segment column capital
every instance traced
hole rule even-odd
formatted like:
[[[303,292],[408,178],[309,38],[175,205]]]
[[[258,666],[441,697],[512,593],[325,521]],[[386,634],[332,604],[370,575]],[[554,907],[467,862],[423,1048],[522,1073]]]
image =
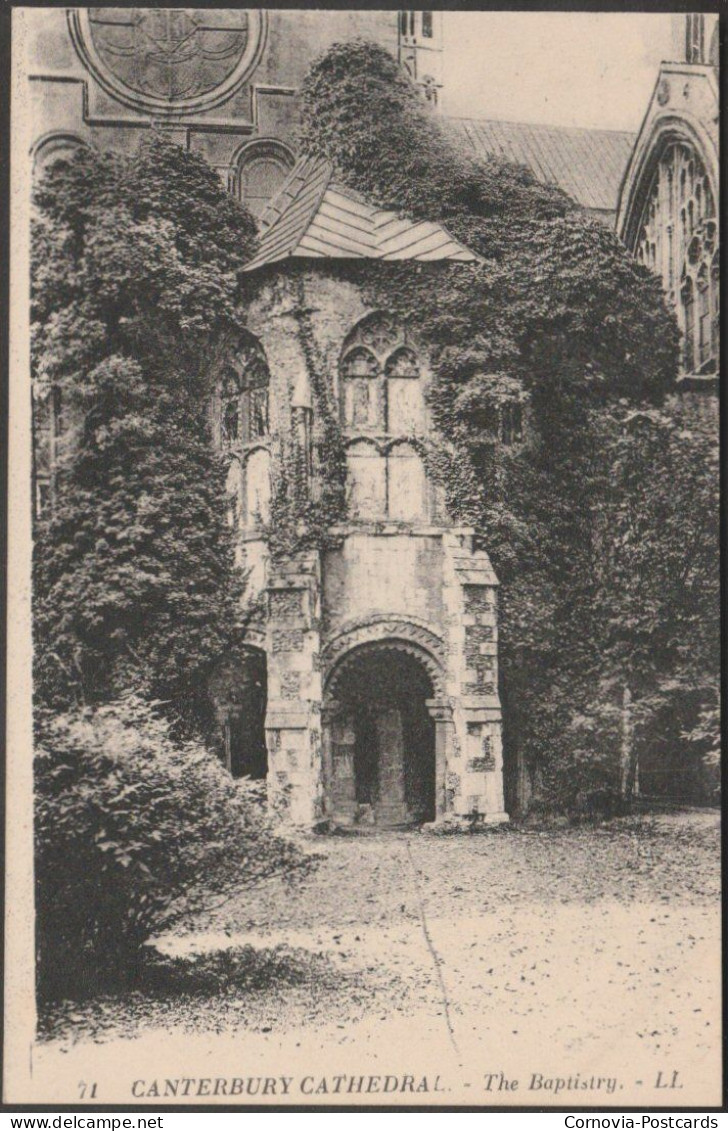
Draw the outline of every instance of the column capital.
[[[451,705],[447,700],[439,699],[429,699],[425,701],[425,705],[431,718],[438,722],[452,722],[453,718],[453,713]]]

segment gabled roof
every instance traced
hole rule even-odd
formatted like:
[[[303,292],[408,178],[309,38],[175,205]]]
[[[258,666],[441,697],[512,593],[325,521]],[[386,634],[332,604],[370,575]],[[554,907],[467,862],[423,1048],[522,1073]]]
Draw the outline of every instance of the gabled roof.
[[[616,211],[621,184],[637,135],[624,131],[553,126],[503,121],[450,118],[448,122],[458,140],[479,159],[494,156],[527,166],[540,181],[557,185],[584,207],[602,211]]]
[[[433,261],[437,260],[474,261],[479,257],[458,242],[439,224],[400,218],[396,213],[373,206],[353,190],[334,184],[331,165],[323,159],[304,157],[297,162],[281,189],[261,217],[262,234],[257,254],[246,266],[247,271],[289,258],[323,258]]]

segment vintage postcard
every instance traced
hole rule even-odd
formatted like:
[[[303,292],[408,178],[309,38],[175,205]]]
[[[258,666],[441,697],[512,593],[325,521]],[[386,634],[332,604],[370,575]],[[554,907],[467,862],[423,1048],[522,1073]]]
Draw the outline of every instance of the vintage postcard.
[[[26,6],[12,9],[12,257],[5,1104],[497,1106],[678,1109],[721,1105],[720,831],[718,10],[593,12]]]

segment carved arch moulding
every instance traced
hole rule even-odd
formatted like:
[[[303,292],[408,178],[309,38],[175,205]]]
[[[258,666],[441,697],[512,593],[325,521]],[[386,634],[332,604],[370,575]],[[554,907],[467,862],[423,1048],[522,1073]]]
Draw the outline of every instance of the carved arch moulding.
[[[419,661],[426,670],[432,681],[435,697],[445,699],[445,649],[442,639],[423,624],[407,619],[382,615],[347,628],[328,643],[322,651],[321,659],[327,698],[335,698],[335,692],[339,677],[352,653],[365,645],[381,645],[392,650],[405,652]]]

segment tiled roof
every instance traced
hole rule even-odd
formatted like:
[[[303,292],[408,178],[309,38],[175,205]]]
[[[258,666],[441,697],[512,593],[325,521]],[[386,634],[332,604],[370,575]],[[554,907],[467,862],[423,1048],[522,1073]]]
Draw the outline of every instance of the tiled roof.
[[[608,211],[616,211],[620,187],[637,135],[624,131],[550,126],[503,121],[450,118],[449,123],[457,136],[476,157],[499,156],[513,162],[527,166],[539,180],[557,185],[585,208]]]
[[[396,213],[369,205],[358,193],[333,183],[331,166],[321,159],[302,158],[296,164],[279,192],[261,217],[262,234],[257,254],[245,268],[249,271],[290,257],[433,261],[440,260],[473,261],[478,257],[459,243],[439,224],[400,218]]]

